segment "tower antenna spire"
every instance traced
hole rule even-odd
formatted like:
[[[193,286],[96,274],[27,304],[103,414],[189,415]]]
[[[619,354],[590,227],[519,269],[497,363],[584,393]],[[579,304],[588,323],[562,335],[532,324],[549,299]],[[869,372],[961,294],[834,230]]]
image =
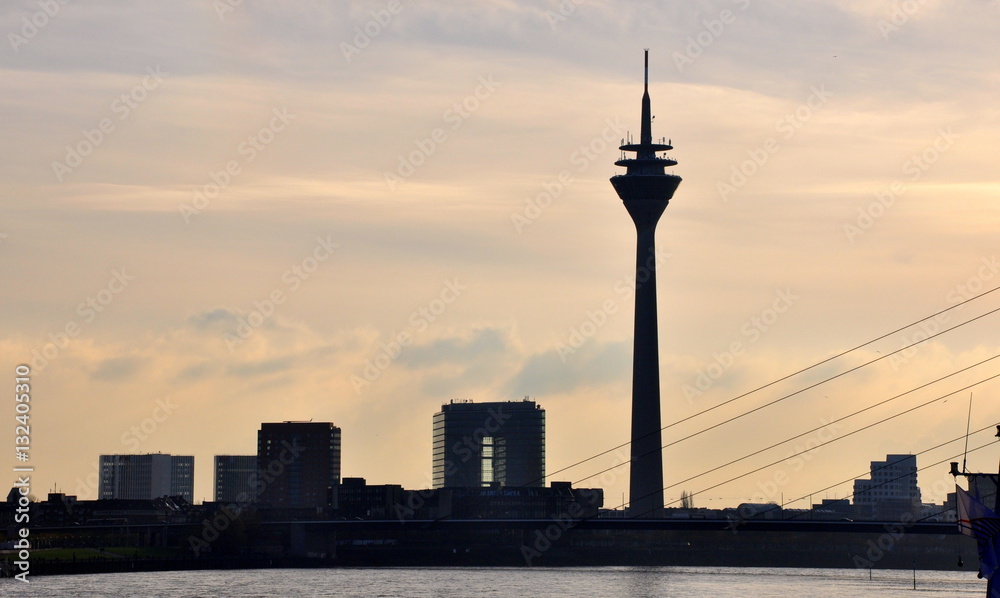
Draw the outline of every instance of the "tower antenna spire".
[[[644,69],[644,91],[648,91],[648,67],[649,69],[648,60],[648,56],[649,52],[648,48],[644,50],[644,64],[645,62]]]
[[[653,156],[651,146],[652,142],[651,127],[651,118],[650,99],[648,91],[648,49],[645,49],[644,91],[642,99],[641,118],[640,144],[644,146],[643,150],[639,152],[639,158],[649,158]]]

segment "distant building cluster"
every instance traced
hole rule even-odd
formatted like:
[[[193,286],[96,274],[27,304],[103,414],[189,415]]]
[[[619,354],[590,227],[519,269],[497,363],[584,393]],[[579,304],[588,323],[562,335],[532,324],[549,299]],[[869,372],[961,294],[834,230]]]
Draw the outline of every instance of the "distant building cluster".
[[[257,433],[256,454],[230,454],[214,456],[214,501],[194,507],[194,457],[165,454],[117,454],[100,456],[99,500],[79,502],[76,497],[55,492],[37,506],[42,511],[36,520],[53,524],[121,523],[123,519],[147,522],[197,520],[208,509],[252,507],[273,519],[329,518],[358,519],[435,519],[442,518],[495,519],[555,517],[572,510],[596,517],[603,506],[602,489],[574,489],[569,482],[555,482],[545,488],[545,410],[527,398],[521,401],[483,402],[453,400],[433,415],[432,489],[406,490],[399,484],[369,485],[363,477],[341,478],[341,429],[330,422],[294,421],[262,423]]]
[[[221,508],[236,512],[251,508],[270,520],[336,519],[359,520],[512,519],[557,518],[569,512],[604,518],[628,517],[625,511],[604,509],[604,490],[574,488],[567,481],[545,485],[545,410],[526,397],[523,401],[483,402],[452,400],[432,417],[432,488],[410,491],[397,484],[369,485],[363,477],[341,478],[341,429],[331,422],[293,421],[262,423],[257,433],[256,454],[214,456],[214,501],[194,506],[194,457],[168,454],[100,455],[99,500],[78,502],[77,497],[54,493],[36,507],[40,512],[31,520],[43,525],[67,525],[198,521]],[[955,521],[955,501],[953,493],[943,505],[922,504],[915,455],[889,454],[884,461],[871,461],[870,478],[854,480],[853,499],[824,499],[808,509],[786,508],[774,502],[746,503],[727,509],[696,508],[689,494],[680,508],[663,509],[662,516],[669,519],[781,520],[796,519],[844,521]],[[0,524],[11,517],[18,498],[14,492],[6,505],[0,502]]]
[[[386,497],[399,503],[400,486],[366,487],[363,477],[341,484],[341,429],[330,422],[287,422],[262,423],[257,435],[256,455],[216,455],[214,459],[214,501],[258,505],[278,509],[337,509],[344,494],[355,517],[363,496],[372,502],[362,510],[382,512]],[[454,399],[433,416],[432,489],[475,488],[543,488],[545,484],[545,411],[535,401],[476,402]],[[100,499],[152,499],[176,495],[192,503],[194,458],[158,454],[154,455],[101,455]],[[449,498],[454,493],[436,493]]]
[[[870,467],[871,474],[869,479],[855,479],[853,489],[853,498],[824,499],[808,508],[785,508],[776,502],[756,503],[743,503],[734,508],[720,509],[667,509],[666,516],[673,518],[722,518],[736,521],[755,520],[875,521],[901,521],[952,522],[956,520],[955,493],[949,493],[944,503],[938,504],[921,502],[921,493],[917,483],[917,463],[915,455],[889,454],[884,461],[872,461]]]

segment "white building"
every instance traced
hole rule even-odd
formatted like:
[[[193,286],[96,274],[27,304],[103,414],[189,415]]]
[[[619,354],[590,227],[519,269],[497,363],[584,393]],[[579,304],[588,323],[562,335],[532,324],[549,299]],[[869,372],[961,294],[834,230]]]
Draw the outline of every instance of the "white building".
[[[100,455],[100,476],[99,499],[152,499],[167,496],[180,496],[191,504],[193,500],[193,480],[194,456],[174,456],[167,454],[146,454],[142,455]]]
[[[890,521],[898,521],[906,514],[917,517],[921,512],[921,495],[917,482],[917,464],[915,455],[895,455],[889,454],[884,461],[871,461],[871,479],[857,479],[854,483],[854,502],[857,518]]]

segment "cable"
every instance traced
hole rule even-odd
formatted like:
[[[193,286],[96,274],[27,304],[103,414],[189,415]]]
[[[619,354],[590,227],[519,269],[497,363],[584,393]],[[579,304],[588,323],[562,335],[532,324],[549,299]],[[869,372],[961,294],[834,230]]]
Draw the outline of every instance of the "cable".
[[[958,454],[944,459],[917,469],[917,472],[923,471],[932,467],[935,467],[956,458],[962,454]],[[783,502],[779,507],[783,509],[785,504],[790,504],[813,494],[816,494],[851,480],[846,480],[845,482],[841,482],[833,486],[828,487],[800,497],[787,502]],[[874,489],[895,481],[906,478],[910,474],[905,474],[871,487],[870,489]],[[942,446],[955,442],[961,439],[960,437],[915,454],[914,456],[922,454],[941,447]],[[976,448],[968,452],[974,452],[981,449],[996,445],[994,442],[989,442]],[[976,433],[995,427],[991,425],[976,431]],[[845,499],[855,497],[855,493],[844,496]],[[981,498],[987,498],[991,496],[995,496],[995,493],[985,495]],[[891,465],[888,463],[879,469],[883,469]],[[938,514],[945,512],[951,509],[946,509],[937,513]],[[925,517],[916,521],[921,521],[929,517]],[[898,461],[893,463],[893,464],[898,463]],[[873,471],[879,471],[877,469]],[[852,478],[856,479],[860,478]]]
[[[956,438],[934,446],[914,454],[916,456],[932,451],[962,439],[963,437],[956,437]],[[857,475],[856,477],[846,479],[821,489],[814,491],[809,494],[815,494],[826,491],[848,482],[858,479]],[[996,427],[993,425],[989,425],[972,432],[973,435]],[[810,496],[806,494],[790,501],[785,502],[782,504],[789,504]],[[984,448],[996,443],[991,442],[978,447],[970,452]],[[940,461],[932,465],[937,465],[945,461]],[[921,470],[931,466],[925,466],[924,468],[919,468]],[[949,458],[957,458],[957,455]]]
[[[711,407],[660,428],[663,431],[726,405],[800,374],[902,331],[924,321],[937,316],[994,292],[1000,290],[1000,286],[987,291],[885,334],[789,374]],[[743,414],[745,415],[764,408],[869,365],[984,317],[1000,311],[999,307],[986,313],[903,347],[897,350],[838,374]],[[629,445],[633,442],[630,440],[616,446],[552,472],[532,483],[545,479]],[[722,422],[727,423],[741,416]],[[618,465],[630,462],[631,459]],[[645,438],[648,434],[639,438]]]
[[[1000,354],[986,359],[899,394],[829,422],[825,424],[779,442],[729,462],[667,487],[672,487],[713,472],[776,447],[806,435],[820,430],[832,424],[843,421],[864,412],[875,408],[959,374],[1000,357]],[[728,420],[698,432],[663,445],[660,450],[665,449],[733,420]],[[574,485],[591,478],[600,475],[631,461],[631,459],[622,463],[618,464],[574,482]],[[934,401],[945,397],[951,395],[945,395]]]
[[[942,396],[873,423],[838,437],[822,443],[816,446],[799,452],[731,478],[691,494],[693,496],[704,492],[776,465],[793,457],[798,456],[816,449],[841,440],[868,429],[941,400],[947,397],[969,389],[993,379],[1000,378],[1000,374],[996,374],[974,384]],[[650,493],[639,498],[645,498],[654,494]],[[628,505],[635,499],[631,496]],[[668,505],[679,502],[675,500]],[[667,486],[664,490],[674,486]]]
[[[863,427],[806,450],[804,450],[769,464],[731,478],[719,483],[691,494],[691,496],[713,489],[717,487],[758,472],[778,464],[790,458],[804,454],[821,447],[843,439],[910,412],[914,411],[952,395],[965,390],[975,385],[970,386],[937,398],[874,423]],[[1000,373],[977,383],[978,384],[1000,377]],[[944,445],[940,445],[932,448],[938,448]],[[956,440],[950,440],[947,444]],[[671,504],[678,502],[674,500]],[[666,489],[673,486],[668,486]],[[986,426],[988,428],[993,426]],[[976,430],[978,432],[983,430]]]
[[[778,509],[783,509],[784,505],[793,503],[818,493],[831,489],[840,485],[860,478],[860,476],[872,472],[870,470],[863,473],[826,487],[801,496],[795,499],[785,502],[755,514],[760,515]],[[961,440],[966,436],[960,436],[913,454],[913,456],[918,456]],[[962,455],[959,454],[917,469],[917,472],[934,467]],[[997,444],[992,441],[967,451],[972,452]],[[688,496],[693,496],[733,480],[728,480],[721,484],[697,491]],[[994,425],[989,425],[972,432],[973,435],[995,427]],[[901,476],[884,482],[870,488],[876,488],[906,476]],[[890,462],[885,465],[873,471],[877,471],[890,466]],[[580,521],[592,519],[596,516],[590,516],[580,519]],[[615,509],[623,508],[630,503],[626,502]],[[674,504],[680,501],[676,500],[667,504]],[[854,497],[853,493],[845,498]],[[643,513],[639,516],[647,514]]]
[[[922,322],[940,315],[997,291],[1000,287],[996,287],[882,335],[871,340],[839,353],[732,398],[724,402],[662,427],[660,432],[727,405],[752,394],[824,364],[904,330]],[[840,373],[788,395],[712,426],[688,437],[700,434],[755,412],[852,372],[953,330],[997,312],[1000,308],[997,308],[971,319],[912,343],[892,352]],[[631,440],[564,467],[523,485],[525,487],[619,449],[631,444]],[[754,472],[750,472],[722,483],[727,483]],[[631,462],[630,459],[614,467]],[[697,492],[702,493],[717,486]],[[623,507],[630,503],[626,502],[621,505]],[[850,434],[867,429],[863,428]]]
[[[787,504],[793,503],[813,495],[828,490],[860,478],[860,476],[870,473],[870,470],[863,473],[801,496],[781,504],[782,509]],[[960,436],[913,454],[918,456],[945,446],[963,439],[965,436]],[[957,455],[919,469],[918,471],[940,464],[951,459],[957,458]],[[976,434],[995,427],[994,425],[988,425],[971,433]],[[974,452],[981,449],[995,444],[994,442],[990,442],[969,451]],[[696,494],[712,489],[713,488],[707,488],[697,492]],[[674,501],[668,504],[673,504],[679,501]],[[728,480],[722,483],[723,484],[733,480]],[[847,496],[852,497],[853,493]]]

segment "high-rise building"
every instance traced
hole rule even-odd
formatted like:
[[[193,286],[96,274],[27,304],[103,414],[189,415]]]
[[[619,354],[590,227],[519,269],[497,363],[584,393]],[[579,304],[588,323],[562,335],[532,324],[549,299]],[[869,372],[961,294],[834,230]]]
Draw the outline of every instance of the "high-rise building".
[[[320,508],[337,506],[337,489],[340,482],[341,429],[330,422],[295,422],[288,421],[279,423],[262,423],[258,435],[257,468],[259,477],[260,503],[275,508]]]
[[[906,514],[914,516],[921,512],[921,494],[917,482],[917,463],[915,455],[889,454],[884,461],[872,461],[870,480],[858,479],[854,481],[854,502],[857,518],[889,521],[898,521]]]
[[[189,503],[193,502],[194,456],[174,456],[167,454],[154,454],[132,455],[100,455],[99,499],[153,499],[165,496],[180,496]]]
[[[256,502],[257,470],[257,455],[216,455],[214,459],[215,471],[215,502],[238,503]]]
[[[651,133],[652,120],[648,87],[648,49],[645,55],[645,79],[641,110],[641,127],[639,144],[627,139],[620,147],[623,156],[614,164],[628,168],[626,174],[612,177],[611,182],[630,215],[637,230],[635,310],[632,394],[630,490],[628,513],[630,517],[655,517],[660,515],[664,506],[657,323],[655,229],[657,223],[681,181],[679,176],[665,173],[665,168],[678,164],[664,153],[674,148],[666,138],[654,142]],[[624,152],[635,152],[635,158],[626,158]]]
[[[476,403],[471,401],[452,401],[433,416],[433,435],[432,480],[434,488],[453,487],[479,487],[495,485],[511,487],[527,486],[543,488],[545,475],[545,411],[533,401],[526,399],[521,401]]]

